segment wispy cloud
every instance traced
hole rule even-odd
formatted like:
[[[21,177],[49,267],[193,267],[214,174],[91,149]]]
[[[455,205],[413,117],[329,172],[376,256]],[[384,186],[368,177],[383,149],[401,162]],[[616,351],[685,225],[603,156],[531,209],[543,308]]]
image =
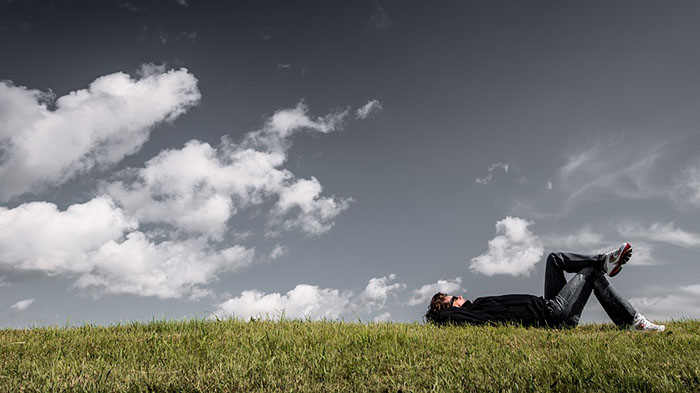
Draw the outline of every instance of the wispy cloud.
[[[476,257],[471,259],[470,270],[489,276],[497,274],[503,274],[515,276],[529,275],[536,265],[542,258],[544,251],[541,240],[527,229],[533,222],[516,217],[507,217],[495,223],[497,236],[488,242],[488,251]]]
[[[566,194],[568,204],[586,197],[602,194],[610,194],[626,198],[638,199],[642,198],[667,197],[667,193],[653,183],[653,174],[666,143],[660,143],[644,146],[639,143],[616,141],[607,144],[597,143],[590,147],[568,156],[566,164],[558,171],[559,188]]]
[[[11,306],[11,309],[15,311],[23,311],[25,310],[35,302],[35,299],[27,299],[19,301]]]
[[[374,10],[370,17],[369,22],[370,28],[375,29],[384,29],[390,27],[394,22],[387,14],[381,4],[377,1],[375,4]]]
[[[356,115],[356,119],[365,119],[370,116],[378,113],[382,111],[383,107],[381,103],[377,100],[371,100],[357,110]]]
[[[475,181],[479,184],[485,185],[491,182],[493,178],[494,171],[499,168],[500,168],[506,173],[508,173],[509,168],[509,164],[506,163],[506,164],[499,162],[498,163],[492,164],[488,167],[488,175],[482,178],[476,178]]]
[[[650,319],[655,319],[662,320],[667,319],[696,318],[700,313],[700,284],[694,284],[672,288],[656,288],[656,294],[647,296],[630,298],[629,301],[636,309]]]
[[[270,260],[274,260],[278,259],[282,257],[288,253],[288,248],[283,245],[279,244],[277,244],[271,252],[270,251],[269,258]]]
[[[662,223],[657,222],[647,226],[637,223],[626,222],[619,225],[618,229],[621,235],[630,238],[638,238],[656,242],[661,242],[677,246],[688,248],[695,248],[700,247],[700,234],[689,232],[676,227],[674,222]]]
[[[696,159],[677,174],[673,180],[672,190],[674,199],[679,203],[684,204],[690,204],[700,208],[700,159]]]

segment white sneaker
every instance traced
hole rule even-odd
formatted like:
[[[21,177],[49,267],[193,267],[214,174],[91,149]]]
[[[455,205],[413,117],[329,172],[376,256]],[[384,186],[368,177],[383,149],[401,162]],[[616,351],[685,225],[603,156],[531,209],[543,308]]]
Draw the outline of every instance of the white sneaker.
[[[617,250],[611,251],[605,254],[605,259],[603,267],[604,271],[608,274],[609,277],[613,277],[619,273],[622,269],[622,266],[629,261],[632,255],[632,248],[631,244],[627,243],[623,243]]]
[[[664,325],[658,325],[653,323],[649,321],[641,314],[637,313],[634,320],[632,324],[629,328],[629,330],[634,331],[657,331],[662,332],[666,329]]]

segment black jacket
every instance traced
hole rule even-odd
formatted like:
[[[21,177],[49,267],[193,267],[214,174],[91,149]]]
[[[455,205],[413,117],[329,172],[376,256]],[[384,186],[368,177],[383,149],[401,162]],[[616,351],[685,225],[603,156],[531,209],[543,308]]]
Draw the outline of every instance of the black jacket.
[[[477,298],[473,302],[467,300],[462,307],[451,307],[440,312],[437,319],[438,323],[447,323],[481,325],[489,323],[514,323],[526,326],[551,326],[555,324],[552,319],[547,307],[547,302],[544,298],[532,295],[517,294],[493,296]]]

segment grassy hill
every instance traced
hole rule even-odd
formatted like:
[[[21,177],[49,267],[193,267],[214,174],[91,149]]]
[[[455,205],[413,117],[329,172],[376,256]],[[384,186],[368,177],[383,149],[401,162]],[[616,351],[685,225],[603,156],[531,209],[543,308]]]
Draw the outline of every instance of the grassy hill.
[[[507,326],[483,327],[436,327],[417,324],[373,324],[297,321],[193,321],[168,321],[101,327],[88,325],[76,328],[38,328],[22,330],[0,330],[0,392],[40,391],[200,391],[204,392],[259,391],[362,391],[385,392],[438,391],[615,391],[674,392],[700,391],[700,321],[669,322],[665,333],[636,333],[618,330],[611,325],[588,325],[570,330],[553,330]]]

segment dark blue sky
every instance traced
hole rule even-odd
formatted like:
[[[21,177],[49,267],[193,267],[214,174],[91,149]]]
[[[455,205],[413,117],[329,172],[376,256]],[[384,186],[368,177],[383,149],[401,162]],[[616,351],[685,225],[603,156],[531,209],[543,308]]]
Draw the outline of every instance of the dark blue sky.
[[[298,307],[292,290],[302,283],[314,287],[304,299],[324,296],[333,301],[313,309],[311,315],[366,319],[418,320],[425,306],[416,290],[444,279],[468,298],[513,292],[541,294],[544,255],[553,248],[598,253],[630,240],[640,251],[614,284],[651,318],[698,316],[699,269],[694,256],[700,246],[700,159],[698,148],[700,57],[700,4],[693,2],[416,2],[231,2],[161,1],[7,1],[0,3],[0,76],[9,87],[0,109],[0,161],[0,187],[36,175],[38,180],[25,192],[2,201],[9,229],[0,233],[0,322],[5,326],[91,321],[98,323],[159,317],[206,316],[213,312],[235,311],[240,302],[268,307]],[[99,262],[99,245],[77,244],[67,252],[58,245],[46,250],[86,255],[86,266],[69,268],[65,259],[52,268],[24,261],[16,249],[17,208],[34,201],[56,204],[56,214],[105,194],[105,184],[124,180],[124,168],[136,171],[164,151],[179,151],[191,139],[210,144],[221,156],[223,135],[240,146],[251,131],[264,129],[269,118],[282,109],[296,108],[303,99],[311,120],[349,108],[343,126],[325,134],[320,123],[290,137],[279,170],[294,174],[281,189],[267,190],[264,198],[231,211],[223,238],[201,240],[212,253],[238,245],[255,252],[248,266],[238,270],[216,269],[197,285],[209,293],[192,301],[186,279],[177,296],[158,296],[135,284],[133,276],[109,270],[123,262]],[[162,121],[175,108],[147,121],[120,106],[108,108],[118,114],[103,123],[94,110],[82,111],[86,125],[74,128],[93,136],[91,149],[60,171],[41,177],[27,161],[15,170],[16,148],[38,127],[9,107],[19,86],[63,96],[90,86],[95,79],[122,72],[139,81],[138,69],[149,63],[165,66],[155,74],[186,68],[179,76],[195,84],[201,99],[184,105],[172,121]],[[346,206],[318,221],[333,228],[312,234],[298,222],[273,237],[280,198],[294,181],[313,178],[324,188],[312,205],[325,198]],[[160,216],[157,220],[108,192],[125,215],[140,222],[109,239],[124,245],[130,231],[144,232],[152,243],[193,241],[190,222]],[[103,164],[73,169],[115,147],[105,133],[116,139],[136,123],[146,139],[127,154]],[[87,276],[121,280],[119,288],[103,283],[80,288],[75,283]],[[373,99],[382,106],[369,117],[356,121],[356,111]],[[72,128],[51,125],[47,132],[70,145]],[[585,320],[607,320],[594,300]],[[163,92],[145,91],[143,101],[157,105]],[[482,269],[472,261],[481,255],[498,268]],[[272,250],[279,247],[283,255],[269,262]],[[171,270],[164,281],[184,279]],[[56,103],[48,98],[47,111],[55,111]],[[2,140],[3,132],[23,138]],[[34,298],[26,308],[14,304]],[[524,249],[539,257],[522,257]],[[228,195],[212,185],[215,195]]]

